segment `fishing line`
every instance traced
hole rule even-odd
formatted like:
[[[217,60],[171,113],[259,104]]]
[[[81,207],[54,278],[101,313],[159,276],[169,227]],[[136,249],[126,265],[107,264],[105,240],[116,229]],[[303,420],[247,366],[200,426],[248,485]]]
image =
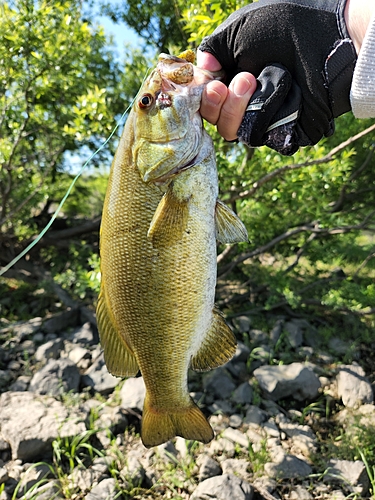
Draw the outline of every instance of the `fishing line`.
[[[56,210],[51,217],[49,222],[39,234],[34,241],[30,244],[8,264],[0,270],[0,277],[4,274],[33,248],[37,244],[50,228],[55,220],[60,211],[71,192],[76,182],[92,159],[106,146],[122,123],[126,115],[133,105],[138,96],[139,91],[130,104],[121,116],[109,136],[105,141],[88,159],[83,165],[78,173],[72,181]],[[148,69],[142,81],[141,89],[149,73],[150,69]]]

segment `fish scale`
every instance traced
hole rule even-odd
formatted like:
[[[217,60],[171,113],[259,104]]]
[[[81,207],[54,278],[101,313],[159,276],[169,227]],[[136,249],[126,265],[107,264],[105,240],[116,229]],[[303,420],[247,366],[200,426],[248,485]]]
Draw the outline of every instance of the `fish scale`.
[[[103,211],[100,240],[102,282],[97,309],[98,327],[108,370],[116,376],[135,376],[140,368],[146,387],[146,395],[142,421],[141,438],[146,447],[158,445],[176,436],[208,442],[213,438],[213,429],[188,393],[188,369],[206,370],[219,366],[229,360],[235,352],[236,340],[220,314],[214,307],[216,276],[216,238],[230,242],[246,239],[246,230],[235,214],[217,200],[218,185],[213,142],[204,130],[198,110],[203,87],[213,76],[199,74],[200,84],[193,81],[198,71],[190,61],[163,55],[157,67],[147,79],[129,116],[112,165]]]

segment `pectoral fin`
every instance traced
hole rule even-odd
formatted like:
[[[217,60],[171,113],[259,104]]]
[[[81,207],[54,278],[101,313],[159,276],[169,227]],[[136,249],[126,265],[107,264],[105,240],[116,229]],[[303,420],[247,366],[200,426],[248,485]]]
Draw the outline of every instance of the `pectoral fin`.
[[[191,360],[191,369],[198,371],[207,371],[220,366],[229,361],[233,356],[235,354],[237,343],[235,336],[225,321],[221,313],[215,308],[213,311],[213,317],[211,325],[198,352]]]
[[[219,200],[217,200],[215,212],[216,232],[216,238],[219,242],[225,244],[227,243],[248,242],[248,235],[246,227],[238,217],[229,207]]]
[[[187,226],[189,211],[189,200],[178,200],[170,187],[161,200],[157,208],[151,221],[147,236],[151,239],[154,247],[166,246],[170,246],[180,240]]]
[[[138,373],[139,369],[137,361],[134,355],[124,340],[113,325],[107,306],[103,290],[102,288],[98,299],[97,314],[97,324],[100,336],[101,343],[104,350],[104,356],[107,368],[112,375],[120,377],[129,377],[134,376]]]

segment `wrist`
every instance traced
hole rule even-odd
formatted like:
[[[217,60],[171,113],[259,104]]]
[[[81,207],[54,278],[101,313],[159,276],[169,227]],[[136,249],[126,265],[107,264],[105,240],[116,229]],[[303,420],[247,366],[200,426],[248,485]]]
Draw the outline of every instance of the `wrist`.
[[[375,4],[374,0],[347,0],[345,8],[345,20],[348,31],[356,50],[358,55],[370,21],[375,11]]]

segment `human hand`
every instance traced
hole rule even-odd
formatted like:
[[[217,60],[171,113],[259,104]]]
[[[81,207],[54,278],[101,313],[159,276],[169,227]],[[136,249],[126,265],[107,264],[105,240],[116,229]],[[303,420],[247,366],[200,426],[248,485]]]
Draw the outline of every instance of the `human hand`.
[[[216,82],[207,87],[202,103],[202,115],[214,122],[217,117],[218,130],[228,141],[238,135],[241,140],[251,146],[256,147],[265,144],[284,154],[293,154],[300,146],[316,144],[322,137],[331,135],[334,130],[334,118],[350,110],[349,92],[356,59],[356,52],[348,33],[344,19],[345,0],[332,0],[328,2],[318,2],[314,0],[259,0],[234,13],[208,37],[203,40],[199,51],[211,54],[218,65],[215,69],[223,68],[230,83],[226,95],[221,83]],[[247,79],[250,87],[245,94],[252,93],[250,105],[246,110],[245,99],[235,94],[236,83],[243,82],[243,78]],[[233,131],[245,109],[246,113],[237,134]],[[205,54],[206,61],[198,55],[198,64],[212,64]],[[255,94],[252,74],[257,76],[259,83]],[[209,98],[217,97],[218,104],[209,104]]]
[[[200,111],[203,118],[217,126],[217,130],[226,140],[231,141],[237,139],[237,132],[241,124],[246,108],[251,97],[256,88],[257,84],[255,77],[251,73],[243,72],[235,76],[228,87],[223,83],[217,80],[210,82],[204,89]],[[197,66],[203,69],[215,72],[221,70],[221,65],[213,55],[207,52],[197,51]]]

